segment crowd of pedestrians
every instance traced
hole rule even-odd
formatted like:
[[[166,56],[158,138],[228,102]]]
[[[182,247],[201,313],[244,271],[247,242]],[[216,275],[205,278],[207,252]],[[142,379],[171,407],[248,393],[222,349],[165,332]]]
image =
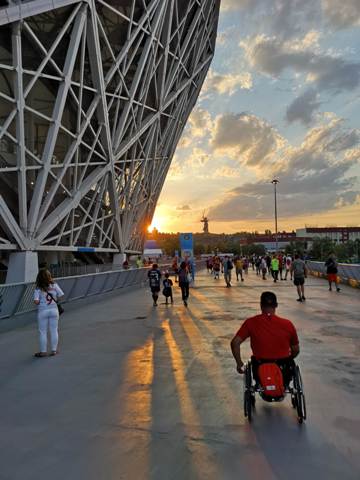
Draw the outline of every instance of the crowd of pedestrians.
[[[215,280],[219,280],[222,274],[224,279],[226,288],[230,288],[234,277],[237,282],[245,282],[250,268],[263,280],[272,279],[274,283],[290,279],[295,285],[299,302],[305,302],[305,281],[308,273],[305,262],[297,252],[294,256],[280,252],[266,255],[239,256],[227,255],[223,256],[217,255],[209,256],[206,260],[206,267],[208,272]],[[59,339],[58,328],[59,315],[63,310],[59,302],[64,294],[60,287],[53,279],[46,267],[40,269],[36,281],[36,288],[34,294],[34,302],[38,308],[39,351],[35,353],[35,357],[53,356],[59,353],[58,346]],[[149,285],[153,301],[153,305],[157,307],[161,286],[166,305],[174,303],[173,287],[176,282],[181,290],[182,302],[187,308],[190,294],[190,285],[195,279],[195,263],[193,259],[188,258],[181,260],[175,257],[171,266],[174,282],[170,277],[170,271],[162,273],[157,263],[153,263],[148,272]],[[334,252],[330,252],[324,265],[326,270],[330,292],[333,288],[333,284],[336,291],[340,292],[337,261]],[[139,269],[147,264],[139,255],[136,260],[136,265]],[[50,354],[48,350],[48,333],[50,337]],[[233,269],[236,274],[233,278]]]
[[[232,283],[232,269],[234,269],[236,276],[236,281],[244,282],[250,267],[260,277],[264,280],[270,279],[274,282],[291,280],[295,285],[298,297],[297,301],[302,302],[306,301],[305,292],[305,280],[307,277],[307,270],[306,263],[297,252],[293,255],[280,252],[271,254],[246,256],[233,256],[227,255],[223,256],[215,255],[207,258],[206,263],[207,271],[214,276],[212,277],[216,280],[220,278],[220,274],[223,274],[226,287],[231,287]],[[334,284],[335,291],[340,292],[338,272],[338,267],[334,252],[330,252],[325,264],[329,288],[331,292]]]

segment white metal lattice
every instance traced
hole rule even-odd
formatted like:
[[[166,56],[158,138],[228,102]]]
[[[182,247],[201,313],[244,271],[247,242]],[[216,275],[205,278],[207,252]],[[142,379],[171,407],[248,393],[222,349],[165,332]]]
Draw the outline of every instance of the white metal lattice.
[[[220,0],[121,0],[55,1],[33,0],[22,4],[21,8],[14,4],[0,10],[0,249],[41,250],[71,250],[88,247],[101,251],[123,251],[141,248],[145,226],[150,222],[177,144],[189,115],[195,103],[213,57]]]

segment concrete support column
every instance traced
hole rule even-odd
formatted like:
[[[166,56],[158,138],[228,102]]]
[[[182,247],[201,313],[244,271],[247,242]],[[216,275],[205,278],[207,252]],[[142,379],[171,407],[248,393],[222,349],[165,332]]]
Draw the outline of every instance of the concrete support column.
[[[6,280],[6,284],[13,283],[22,283],[35,282],[38,271],[38,256],[37,252],[29,251],[24,252],[15,252],[11,253],[9,257],[8,270]]]
[[[120,254],[114,254],[113,257],[113,267],[121,267],[123,266],[123,262],[127,259],[126,254],[122,253],[118,253]]]

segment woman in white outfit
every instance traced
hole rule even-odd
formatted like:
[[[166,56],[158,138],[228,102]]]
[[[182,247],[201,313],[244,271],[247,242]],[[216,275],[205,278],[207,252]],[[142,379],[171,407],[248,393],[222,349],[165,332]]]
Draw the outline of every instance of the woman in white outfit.
[[[50,331],[51,349],[51,356],[58,354],[58,325],[59,315],[57,303],[56,303],[64,294],[58,284],[54,282],[49,271],[45,269],[39,271],[36,281],[36,288],[34,294],[34,302],[38,307],[38,323],[40,350],[39,352],[35,353],[35,357],[43,357],[47,356],[47,338],[48,330]]]

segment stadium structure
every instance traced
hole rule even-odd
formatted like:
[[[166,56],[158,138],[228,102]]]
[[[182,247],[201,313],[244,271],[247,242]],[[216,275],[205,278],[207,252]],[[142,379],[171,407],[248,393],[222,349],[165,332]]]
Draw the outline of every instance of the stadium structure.
[[[220,0],[42,0],[14,1],[0,1],[0,250],[10,256],[42,252],[89,252],[122,254],[141,250],[146,229],[150,223],[175,150],[189,115],[196,102],[214,54]]]

